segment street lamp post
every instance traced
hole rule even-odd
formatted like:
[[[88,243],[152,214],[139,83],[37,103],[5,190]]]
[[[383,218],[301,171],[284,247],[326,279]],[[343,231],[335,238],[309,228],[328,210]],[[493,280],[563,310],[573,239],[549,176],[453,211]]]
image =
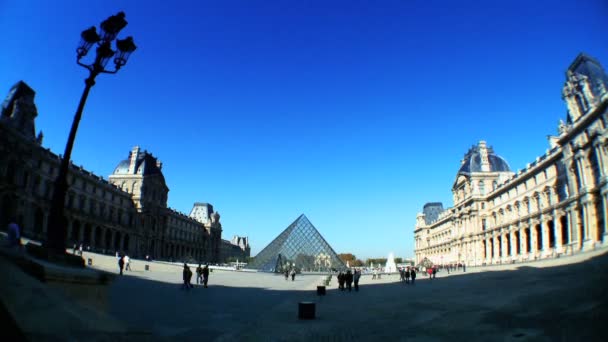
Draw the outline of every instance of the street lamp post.
[[[117,15],[111,16],[100,24],[100,35],[94,26],[82,32],[81,41],[77,49],[77,64],[89,70],[89,76],[85,80],[85,87],[75,114],[60,166],[59,173],[55,182],[47,232],[47,238],[44,244],[49,251],[61,254],[65,253],[66,228],[65,207],[65,198],[68,188],[67,178],[73,145],[84,106],[91,88],[95,83],[95,78],[101,73],[115,74],[126,63],[130,55],[136,48],[132,36],[122,40],[116,39],[118,34],[127,24],[124,13],[120,11]],[[96,56],[91,64],[86,64],[80,61],[88,53],[90,48],[97,43]],[[114,56],[115,70],[106,70],[106,64]],[[112,51],[111,44],[115,39],[117,51]]]

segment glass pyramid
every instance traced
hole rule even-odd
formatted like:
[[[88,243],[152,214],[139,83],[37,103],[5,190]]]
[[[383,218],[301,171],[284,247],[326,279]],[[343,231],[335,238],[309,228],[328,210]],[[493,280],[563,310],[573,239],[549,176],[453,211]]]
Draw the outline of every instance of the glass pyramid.
[[[310,222],[303,213],[276,238],[260,252],[256,256],[246,268],[256,269],[260,271],[282,273],[287,269],[295,268],[297,271],[312,272],[325,272],[333,270],[342,270],[346,268],[335,252],[317,230]]]

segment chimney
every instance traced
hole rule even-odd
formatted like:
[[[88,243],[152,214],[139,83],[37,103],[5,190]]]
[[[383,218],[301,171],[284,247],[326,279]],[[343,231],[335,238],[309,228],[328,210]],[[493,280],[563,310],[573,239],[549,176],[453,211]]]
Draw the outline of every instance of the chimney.
[[[140,149],[139,146],[134,146],[130,154],[130,161],[128,173],[131,174],[135,174],[136,163],[137,161]]]
[[[156,165],[159,170],[162,170],[162,165],[163,165],[161,161],[159,160],[157,160]]]

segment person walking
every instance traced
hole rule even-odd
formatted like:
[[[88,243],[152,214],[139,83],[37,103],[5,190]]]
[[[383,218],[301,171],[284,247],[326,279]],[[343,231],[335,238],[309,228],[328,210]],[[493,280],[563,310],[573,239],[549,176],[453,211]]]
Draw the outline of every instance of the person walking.
[[[414,268],[412,268],[410,274],[411,280],[411,284],[413,285],[415,284],[416,274],[416,269]]]
[[[192,273],[187,263],[184,263],[183,274],[183,283],[182,288],[186,290],[189,290],[192,286],[190,283],[192,275]]]
[[[437,268],[436,266],[432,268],[432,278],[434,279],[436,278]]]
[[[464,262],[462,266],[463,266],[463,272],[466,272],[466,265]]]
[[[409,284],[410,280],[411,270],[410,272],[410,267],[406,267],[408,268],[405,271],[405,280],[406,284]]]
[[[353,277],[354,281],[354,285],[355,291],[359,292],[359,282],[361,275],[361,270],[355,270],[354,276]]]
[[[130,262],[130,257],[129,259],[128,255],[125,255],[124,259],[125,265],[125,270],[131,271]]]
[[[205,265],[205,266],[202,271],[203,277],[203,282],[204,288],[207,288],[208,286],[209,274],[209,270],[208,265]]]
[[[344,291],[345,275],[340,271],[337,277],[338,283],[339,283],[339,287],[340,291]]]
[[[199,264],[197,268],[196,267],[197,279],[196,278],[197,285],[198,285],[203,283],[203,279],[202,272],[203,274],[203,269],[200,263]]]
[[[373,272],[372,280],[375,280],[377,277],[377,273],[378,275],[377,269],[374,269]]]
[[[118,264],[120,272],[120,275],[123,275],[124,261],[124,259],[121,255],[118,260]]]
[[[290,271],[292,281],[295,281],[296,272],[295,268],[292,268],[291,273]]]
[[[82,256],[83,248],[83,244],[81,243],[79,247],[79,255]]]
[[[285,279],[287,281],[289,277],[289,269],[286,269],[284,273]]]

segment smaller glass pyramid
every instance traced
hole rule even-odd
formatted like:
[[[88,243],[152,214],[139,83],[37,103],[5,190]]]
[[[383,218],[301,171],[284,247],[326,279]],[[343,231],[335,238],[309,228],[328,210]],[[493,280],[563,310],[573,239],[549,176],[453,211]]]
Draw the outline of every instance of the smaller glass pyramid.
[[[297,271],[310,272],[323,272],[341,270],[347,268],[331,247],[306,217],[303,213],[276,238],[260,252],[256,256],[253,261],[247,267],[261,271],[281,273],[294,267]]]

